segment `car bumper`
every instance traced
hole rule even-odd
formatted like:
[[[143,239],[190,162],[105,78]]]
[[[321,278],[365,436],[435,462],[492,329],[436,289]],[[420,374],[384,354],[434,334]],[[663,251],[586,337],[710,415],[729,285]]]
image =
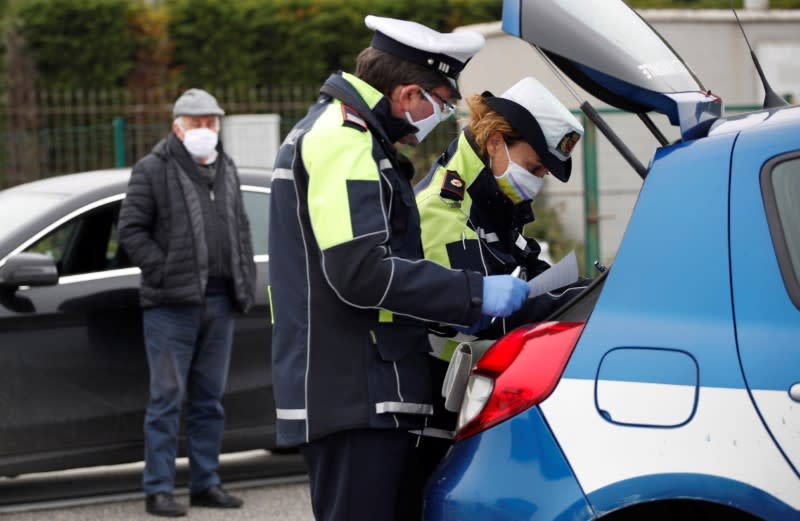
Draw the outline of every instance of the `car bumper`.
[[[486,431],[455,444],[429,481],[426,492],[424,521],[470,521],[551,519],[591,520],[594,515],[567,462],[542,417],[538,408],[534,407]]]

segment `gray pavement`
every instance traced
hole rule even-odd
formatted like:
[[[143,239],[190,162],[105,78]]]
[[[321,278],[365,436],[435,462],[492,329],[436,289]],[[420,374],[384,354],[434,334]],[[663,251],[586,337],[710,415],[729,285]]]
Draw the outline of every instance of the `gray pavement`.
[[[140,489],[144,462],[130,464],[74,469],[8,478],[0,477],[0,521],[117,521],[140,520],[154,521],[161,518],[146,514],[144,510],[144,496]],[[235,521],[256,519],[260,521],[313,521],[310,504],[308,481],[298,454],[275,455],[263,450],[220,455],[220,473],[226,490],[242,498],[245,503],[241,509],[225,510],[202,508],[190,508],[189,515],[181,519],[196,521]],[[186,457],[176,460],[176,499],[188,506],[187,478],[188,464]]]
[[[191,508],[187,517],[179,518],[194,521],[233,521],[248,520],[271,521],[313,521],[307,481],[295,484],[283,485],[263,485],[250,488],[229,487],[229,491],[243,499],[245,503],[241,509],[223,510],[201,508]],[[140,521],[154,521],[163,518],[147,515],[144,510],[144,497],[111,502],[54,509],[6,513],[0,514],[2,521]],[[176,494],[176,498],[184,504],[189,504],[187,495]]]

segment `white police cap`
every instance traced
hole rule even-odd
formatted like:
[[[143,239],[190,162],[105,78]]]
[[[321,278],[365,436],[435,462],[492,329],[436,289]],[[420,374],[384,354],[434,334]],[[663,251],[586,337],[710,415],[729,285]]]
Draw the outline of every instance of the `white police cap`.
[[[472,57],[483,48],[486,39],[477,31],[467,30],[450,33],[441,33],[415,22],[384,17],[369,15],[365,19],[366,26],[375,32],[371,43],[371,47],[418,65],[432,69],[444,75],[457,95],[459,95],[456,82],[460,73]]]
[[[553,175],[563,182],[568,181],[571,171],[571,155],[573,148],[584,132],[582,125],[558,99],[538,81],[531,77],[524,77],[497,98],[485,91],[482,96],[490,107],[505,118],[518,133],[534,148]]]
[[[218,104],[214,96],[204,90],[195,88],[191,88],[183,93],[176,101],[173,107],[173,118],[186,115],[193,116],[200,116],[211,115],[222,116],[226,113]]]

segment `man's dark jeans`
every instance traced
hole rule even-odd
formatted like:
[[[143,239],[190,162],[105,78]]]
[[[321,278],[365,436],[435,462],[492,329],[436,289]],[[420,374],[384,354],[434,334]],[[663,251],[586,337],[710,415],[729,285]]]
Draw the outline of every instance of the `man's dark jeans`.
[[[221,482],[217,474],[219,454],[224,426],[224,412],[220,401],[225,387],[230,358],[233,329],[233,317],[230,299],[226,295],[208,296],[205,306],[168,306],[149,308],[144,311],[144,335],[150,371],[150,395],[145,418],[145,466],[143,480],[144,491],[147,495],[173,491],[182,399],[187,398],[186,428],[187,446],[190,465],[190,493],[197,493]]]

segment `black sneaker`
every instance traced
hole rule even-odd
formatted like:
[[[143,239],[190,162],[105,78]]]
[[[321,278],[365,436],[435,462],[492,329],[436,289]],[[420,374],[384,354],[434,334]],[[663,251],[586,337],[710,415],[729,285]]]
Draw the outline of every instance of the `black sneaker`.
[[[190,499],[191,506],[215,508],[238,508],[243,505],[243,501],[239,498],[231,495],[224,491],[220,485],[213,485],[201,493],[191,494]]]
[[[176,502],[172,494],[168,493],[158,493],[146,496],[146,512],[153,515],[165,517],[178,517],[185,516],[187,512],[186,507]]]

